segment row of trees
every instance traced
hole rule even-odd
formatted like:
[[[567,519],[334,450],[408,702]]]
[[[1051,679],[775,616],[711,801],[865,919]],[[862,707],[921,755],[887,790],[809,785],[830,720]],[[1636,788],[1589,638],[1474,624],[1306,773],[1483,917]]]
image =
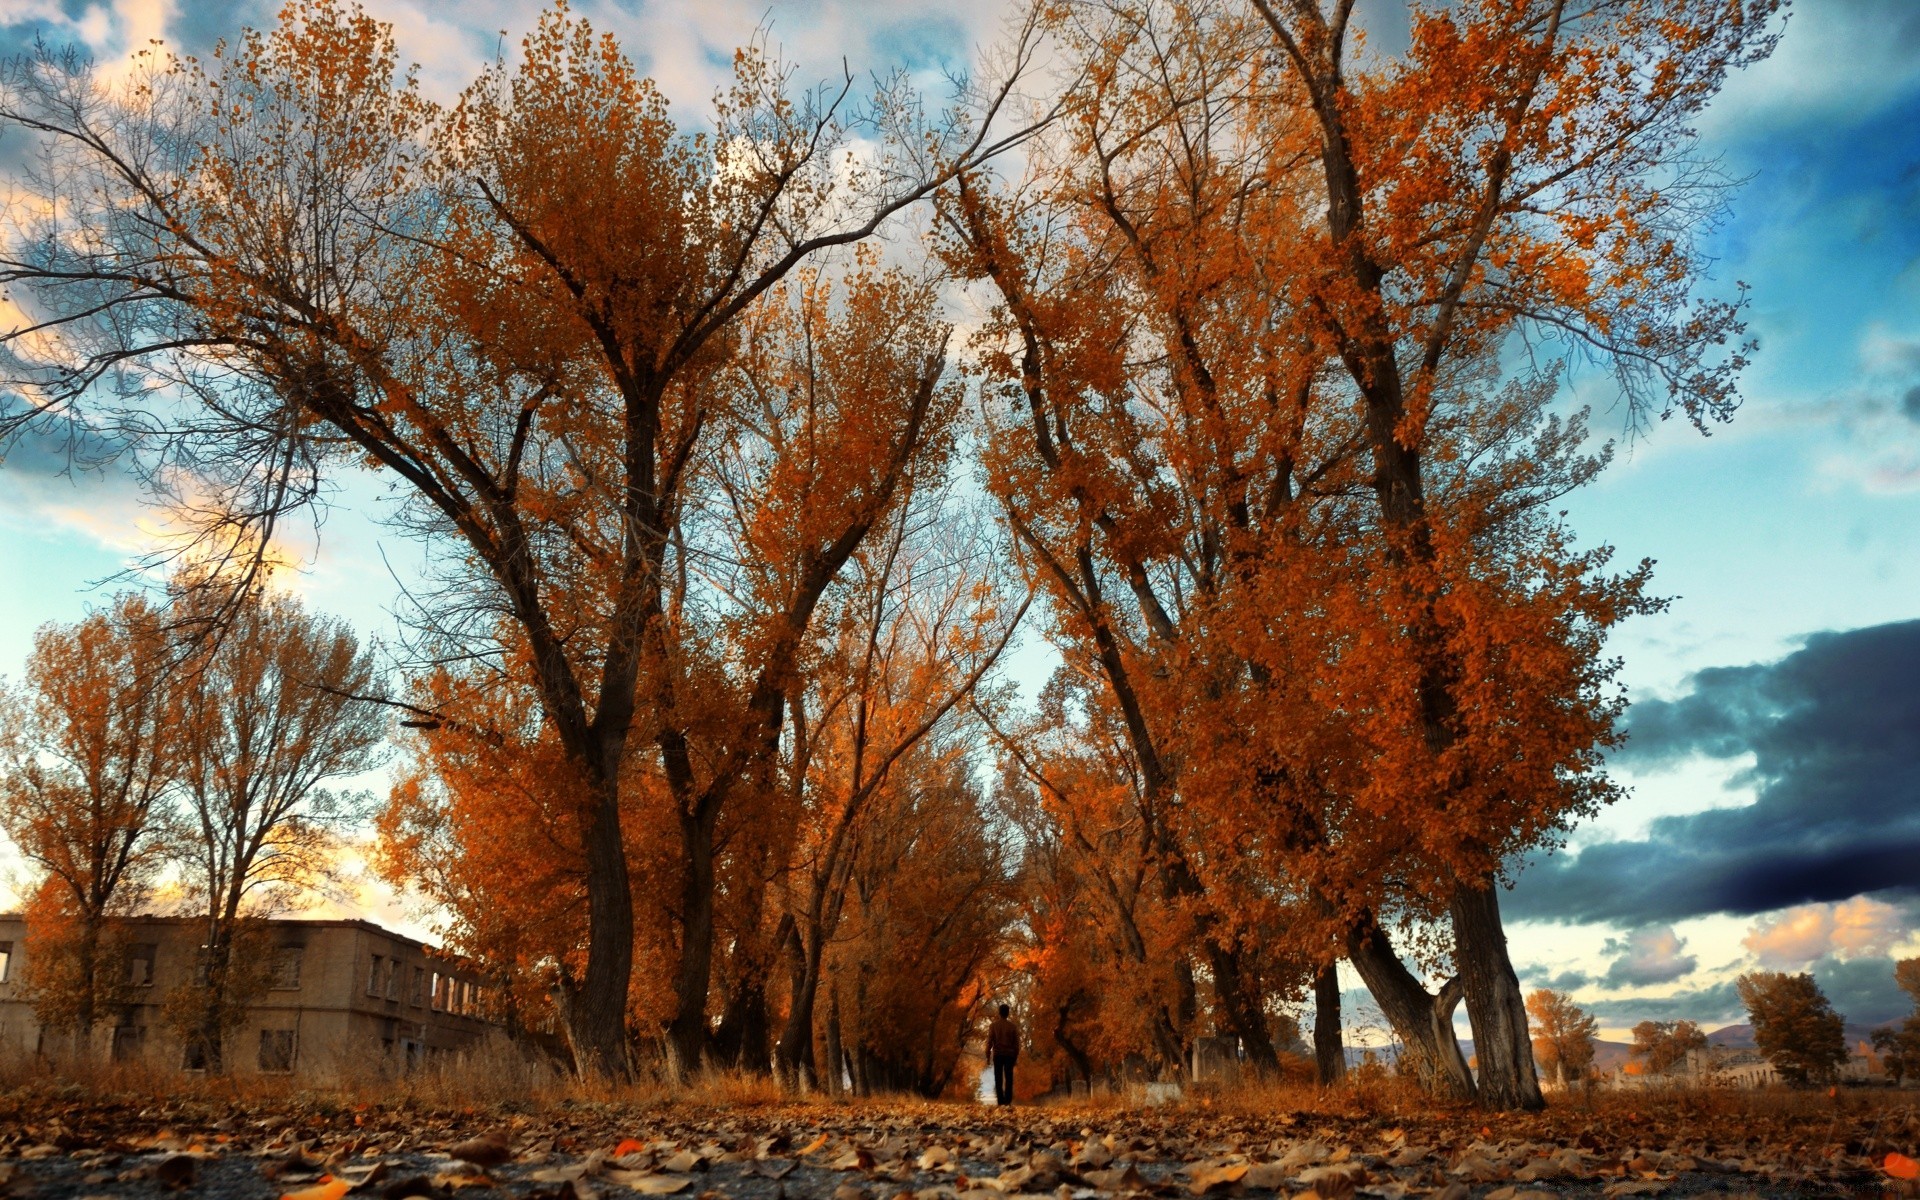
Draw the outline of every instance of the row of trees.
[[[371,656],[339,622],[308,613],[292,596],[253,593],[239,598],[219,639],[180,636],[202,596],[185,587],[170,613],[129,592],[75,625],[40,629],[21,683],[0,693],[0,828],[41,876],[28,905],[28,990],[44,1028],[68,1035],[79,1053],[92,1051],[97,1026],[113,1027],[124,1005],[146,999],[121,919],[150,903],[158,886],[173,893],[171,906],[199,919],[203,941],[192,980],[164,998],[166,1017],[194,1059],[219,1070],[226,1040],[269,979],[273,959],[256,922],[335,876],[337,837],[365,816],[364,798],[325,787],[374,766],[387,733],[384,715],[353,698],[370,692],[375,671]]]
[[[1602,469],[1583,420],[1551,409],[1570,362],[1609,367],[1633,415],[1727,416],[1745,354],[1737,305],[1694,298],[1718,180],[1691,160],[1691,121],[1732,71],[1770,51],[1773,0],[1486,0],[1413,11],[1411,47],[1397,58],[1355,56],[1351,0],[1036,6],[991,74],[936,123],[895,83],[856,108],[848,87],[794,94],[781,67],[745,51],[705,133],[684,133],[612,41],[558,9],[448,107],[422,97],[377,20],[311,0],[200,63],[148,55],[118,82],[50,51],[8,66],[0,119],[36,139],[0,271],[35,319],[6,339],[20,422],[107,432],[160,487],[194,481],[187,506],[245,585],[275,524],[318,499],[327,470],[367,466],[398,486],[401,526],[436,550],[438,588],[420,595],[408,766],[382,818],[385,869],[443,904],[452,940],[562,1018],[583,1071],[626,1076],[636,1030],[683,1066],[711,1056],[836,1085],[843,1075],[936,1088],[951,1071],[968,1010],[1011,964],[1043,1042],[1079,1068],[1141,1052],[1177,1072],[1194,1037],[1219,1028],[1272,1068],[1276,1015],[1313,988],[1323,1074],[1340,1067],[1334,961],[1351,960],[1436,1095],[1538,1106],[1526,1017],[1496,898],[1511,865],[1613,796],[1598,765],[1624,703],[1601,645],[1614,623],[1649,608],[1646,564],[1621,573],[1575,542],[1552,503]],[[1030,600],[1062,664],[1032,713],[1016,713],[988,677]],[[924,216],[924,255],[868,240],[908,210]],[[956,291],[983,310],[975,335],[957,348],[940,312]],[[1476,1078],[1452,1032],[1464,1000],[1479,1052]],[[1040,90],[1029,66],[1043,44],[1060,71]]]
[[[1756,1049],[1772,1063],[1782,1079],[1795,1084],[1831,1080],[1852,1054],[1846,1040],[1845,1023],[1810,974],[1758,970],[1740,976],[1735,985],[1751,1022]],[[1544,988],[1529,994],[1526,1007],[1533,1021],[1533,1054],[1543,1073],[1563,1085],[1588,1076],[1595,1058],[1597,1022],[1563,994]],[[1895,963],[1894,980],[1914,1000],[1915,1012],[1903,1020],[1874,1030],[1869,1038],[1889,1077],[1896,1083],[1920,1069],[1920,959],[1905,959]],[[1641,1062],[1649,1075],[1669,1075],[1710,1044],[1707,1034],[1693,1020],[1646,1021],[1633,1027],[1630,1057]]]

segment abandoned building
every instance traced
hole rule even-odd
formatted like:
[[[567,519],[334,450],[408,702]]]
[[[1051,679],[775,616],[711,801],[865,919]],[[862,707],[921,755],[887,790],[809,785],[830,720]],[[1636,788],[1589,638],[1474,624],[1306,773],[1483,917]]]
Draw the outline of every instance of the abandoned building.
[[[467,963],[365,921],[288,919],[265,922],[272,955],[270,985],[249,1008],[244,1022],[225,1045],[225,1068],[234,1074],[275,1073],[321,1078],[352,1072],[397,1073],[440,1063],[471,1049],[496,1028],[494,995]],[[166,995],[194,981],[205,922],[190,918],[134,917],[123,921],[125,990],[134,1000],[116,1007],[96,1028],[93,1052],[98,1058],[192,1071],[201,1067],[186,1043],[171,1034],[161,1014]],[[68,1048],[61,1035],[42,1029],[26,991],[33,967],[26,957],[26,923],[19,914],[0,914],[0,1055],[57,1054]]]

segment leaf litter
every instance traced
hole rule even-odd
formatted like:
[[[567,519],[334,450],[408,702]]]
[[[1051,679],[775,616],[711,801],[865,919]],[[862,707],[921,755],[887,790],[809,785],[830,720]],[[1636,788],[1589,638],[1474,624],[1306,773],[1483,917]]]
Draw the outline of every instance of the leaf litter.
[[[1202,1109],[997,1109],[918,1102],[791,1103],[727,1109],[692,1104],[637,1106],[604,1103],[507,1104],[488,1109],[293,1100],[216,1103],[192,1098],[146,1099],[25,1090],[0,1097],[0,1195],[153,1200],[182,1195],[295,1200],[607,1200],[638,1195],[700,1200],[1183,1200],[1194,1197],[1299,1200],[1540,1200],[1544,1197],[1920,1196],[1920,1119],[1913,1105],[1835,1106],[1823,1121],[1790,1112],[1713,1113],[1646,1103],[1645,1111],[1582,1111],[1574,1107],[1500,1118],[1498,1134],[1480,1113],[1438,1113],[1426,1118],[1213,1112]]]

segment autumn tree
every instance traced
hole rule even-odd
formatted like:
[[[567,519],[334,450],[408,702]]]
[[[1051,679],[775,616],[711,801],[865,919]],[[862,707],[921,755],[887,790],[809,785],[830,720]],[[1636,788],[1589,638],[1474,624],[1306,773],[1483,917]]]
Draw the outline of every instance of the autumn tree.
[[[988,798],[971,775],[970,764],[922,745],[900,762],[863,831],[851,870],[842,936],[829,951],[826,973],[829,1011],[823,1046],[830,1073],[842,1062],[858,1095],[904,1090],[938,1097],[954,1083],[964,1048],[991,997],[988,982],[1004,974],[1005,929],[1014,911],[1013,860],[1000,828],[989,819]]]
[[[1896,961],[1894,974],[1896,982],[1913,1000],[1915,1011],[1897,1024],[1876,1029],[1871,1036],[1871,1045],[1882,1056],[1885,1070],[1897,1085],[1907,1076],[1920,1077],[1920,957]]]
[[[1114,1062],[1137,1053],[1170,1074],[1181,1071],[1185,1048],[1199,1015],[1199,995],[1190,955],[1193,926],[1156,869],[1159,838],[1129,738],[1096,669],[1070,659],[1041,692],[1037,711],[1015,725],[981,709],[1003,759],[997,802],[1021,835],[1028,910],[1024,942],[1016,955],[1029,993],[1030,1036],[1048,1039],[1074,1069],[1090,1075],[1093,1062]]]
[[[1475,786],[1469,728],[1475,671],[1447,634],[1449,519],[1432,505],[1434,405],[1449,374],[1519,337],[1609,365],[1636,412],[1683,412],[1700,423],[1730,413],[1743,356],[1737,306],[1692,295],[1707,263],[1696,242],[1715,182],[1691,165],[1692,122],[1731,72],[1768,54],[1776,0],[1729,5],[1718,0],[1570,5],[1563,0],[1497,1],[1414,8],[1406,53],[1382,64],[1351,62],[1353,0],[1250,0],[1250,17],[1272,37],[1274,136],[1318,162],[1304,210],[1318,215],[1319,237],[1301,246],[1302,330],[1340,366],[1364,429],[1383,565],[1393,573],[1415,710],[1407,714],[1404,787],[1422,794],[1434,811],[1451,813]],[[1502,1106],[1540,1106],[1520,989],[1504,946],[1495,887],[1503,848],[1482,829],[1450,819],[1429,820],[1435,857],[1452,865],[1449,912],[1486,1102]]]
[[[1118,68],[1104,59],[1110,41],[1091,29],[1068,40],[1086,66],[1072,121],[1032,155],[1029,175],[1002,188],[985,176],[962,178],[944,205],[945,257],[953,270],[992,289],[994,318],[977,341],[987,382],[1011,403],[988,406],[990,439],[983,453],[990,487],[1050,606],[1050,634],[1067,659],[1093,723],[1131,759],[1121,772],[1159,896],[1174,921],[1193,923],[1174,973],[1204,971],[1221,1014],[1261,1070],[1275,1066],[1263,997],[1255,994],[1245,962],[1257,922],[1230,889],[1231,857],[1212,854],[1181,774],[1194,754],[1183,740],[1191,703],[1213,690],[1243,686],[1243,663],[1205,664],[1197,644],[1213,611],[1242,584],[1255,545],[1290,551],[1306,515],[1341,487],[1346,443],[1310,415],[1298,392],[1311,384],[1269,336],[1276,304],[1261,237],[1271,193],[1248,186],[1253,174],[1232,136],[1230,107],[1210,92],[1213,70],[1230,79],[1245,50],[1207,30],[1170,28],[1166,45],[1139,38],[1159,58]],[[1179,1000],[1155,1026],[1162,1057],[1175,1065],[1189,1001]],[[1052,800],[1076,794],[1042,788]]]
[[[522,669],[483,670],[472,661],[423,673],[411,686],[412,705],[432,719],[413,718],[401,744],[406,756],[376,820],[373,866],[397,888],[414,888],[434,902],[441,941],[488,972],[502,1000],[501,1019],[511,1035],[548,1023],[584,966],[587,938],[584,841],[587,833],[570,766]],[[621,788],[627,860],[637,879],[634,939],[638,961],[672,961],[674,936],[667,904],[679,881],[671,842],[645,835],[667,823],[671,815],[663,787],[634,755]],[[660,1028],[673,1012],[671,981],[654,972],[637,978],[629,993],[628,1021],[637,1029]]]
[[[380,690],[371,657],[341,621],[310,613],[290,594],[271,592],[248,597],[235,614],[227,636],[202,644],[185,663],[167,720],[178,749],[182,812],[181,882],[204,925],[196,977],[167,1002],[171,1019],[182,1031],[194,1059],[216,1073],[224,1067],[224,1043],[250,1001],[277,968],[254,920],[283,909],[336,875],[340,831],[360,820],[363,806],[355,796],[325,787],[373,768],[388,728],[385,713],[366,699]]]
[[[1565,994],[1546,989],[1539,989],[1527,995],[1527,1010],[1533,1022],[1533,1048],[1535,1061],[1562,1086],[1584,1077],[1594,1062],[1597,1021],[1578,1007]]]
[[[0,696],[0,773],[0,828],[45,881],[34,893],[31,992],[41,1026],[71,1033],[83,1053],[90,1045],[95,1024],[126,998],[126,965],[113,922],[142,902],[165,860],[170,787],[180,767],[180,743],[171,722],[172,650],[155,608],[138,593],[122,593],[105,608],[70,626],[46,625],[36,633],[22,684]]]
[[[838,931],[861,854],[887,836],[875,823],[901,817],[898,805],[886,805],[890,788],[923,786],[934,771],[963,771],[979,740],[969,728],[967,703],[1007,645],[1025,605],[1005,608],[987,529],[968,525],[958,498],[938,480],[922,480],[888,527],[857,555],[810,665],[808,684],[793,694],[788,778],[801,795],[783,936],[792,963],[787,1018],[780,1039],[779,1067],[790,1078],[816,1080],[816,1007],[830,942]],[[895,769],[911,756],[912,774],[896,779]]]
[[[1312,112],[1270,77],[1269,29],[1251,29],[1224,6],[1082,6],[1072,10],[1087,68],[1071,126],[1033,155],[1033,174],[1000,190],[973,176],[959,182],[945,211],[952,268],[991,286],[998,310],[981,343],[987,377],[1010,399],[985,453],[990,481],[1053,606],[1057,645],[1103,689],[1127,748],[1168,898],[1198,925],[1200,950],[1223,1012],[1261,1062],[1263,1000],[1245,985],[1250,930],[1284,930],[1307,976],[1350,957],[1407,1045],[1417,1073],[1438,1091],[1466,1097],[1477,1089],[1452,1032],[1452,1010],[1472,991],[1479,1022],[1504,1022],[1478,1037],[1489,1104],[1538,1104],[1520,997],[1500,936],[1491,879],[1517,850],[1551,840],[1610,796],[1593,750],[1611,739],[1621,703],[1601,648],[1605,629],[1644,607],[1645,570],[1608,574],[1605,551],[1580,551],[1547,505],[1603,465],[1582,451],[1584,426],[1547,415],[1555,376],[1500,379],[1495,339],[1448,341],[1426,374],[1416,453],[1397,443],[1398,415],[1382,424],[1327,326],[1336,286],[1322,269],[1325,234]],[[1430,993],[1388,940],[1395,924],[1418,933],[1436,919],[1452,921],[1455,980]],[[1421,499],[1413,516],[1380,488],[1411,464]],[[1438,725],[1407,698],[1439,702],[1446,686],[1459,692]]]
[[[960,98],[966,115],[936,130],[898,85],[858,112],[847,86],[793,96],[781,67],[744,51],[707,134],[685,135],[614,43],[558,10],[541,18],[514,65],[495,64],[448,110],[426,101],[398,62],[388,27],[330,0],[294,4],[274,30],[245,33],[202,63],[149,52],[117,83],[72,57],[46,51],[12,62],[0,93],[0,123],[32,131],[46,151],[23,178],[2,278],[33,308],[36,324],[11,333],[12,371],[43,421],[91,406],[144,452],[160,480],[185,463],[211,529],[255,534],[318,500],[323,473],[345,464],[384,472],[412,499],[403,523],[447,552],[452,604],[510,622],[551,731],[570,762],[584,814],[588,952],[567,1011],[582,1069],[617,1076],[628,1070],[625,1018],[633,961],[632,878],[623,854],[619,785],[637,729],[675,796],[686,883],[673,1041],[689,1064],[705,1050],[712,952],[713,838],[736,787],[775,757],[796,650],[820,593],[884,510],[901,465],[885,443],[853,442],[827,464],[846,473],[789,532],[799,540],[781,607],[756,615],[761,643],[734,681],[733,726],[712,758],[695,759],[696,726],[712,714],[683,672],[696,657],[671,615],[692,462],[717,430],[713,378],[738,343],[739,321],[776,285],[822,252],[859,242],[931,189],[1004,148],[995,119],[1032,50],[1021,42],[1000,85]],[[891,396],[870,421],[911,452],[940,369],[939,338],[883,317],[854,323],[878,358],[844,358],[849,374]],[[146,383],[124,395],[110,385],[137,373]]]
[[[1755,1043],[1784,1079],[1794,1084],[1830,1080],[1849,1057],[1844,1024],[1810,974],[1756,971],[1741,976],[1735,983],[1754,1029]]]
[[[1657,1022],[1649,1020],[1640,1022],[1632,1030],[1633,1041],[1629,1056],[1644,1060],[1647,1071],[1656,1074],[1668,1074],[1676,1067],[1684,1063],[1690,1053],[1707,1048],[1708,1042],[1703,1031],[1692,1021]]]

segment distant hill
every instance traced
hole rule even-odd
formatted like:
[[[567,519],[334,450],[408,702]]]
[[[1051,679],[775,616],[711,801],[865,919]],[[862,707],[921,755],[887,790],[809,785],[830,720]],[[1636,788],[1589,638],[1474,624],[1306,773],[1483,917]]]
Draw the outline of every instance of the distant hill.
[[[1631,1043],[1596,1039],[1594,1068],[1597,1072],[1608,1073],[1616,1070],[1625,1065],[1630,1056]]]
[[[1594,1069],[1602,1075],[1622,1068],[1631,1058],[1632,1042],[1596,1039]],[[1756,1048],[1751,1024],[1735,1024],[1716,1029],[1707,1035],[1709,1046],[1732,1050],[1750,1050]],[[1850,1051],[1869,1040],[1875,1027],[1848,1022],[1845,1026],[1845,1035]],[[1352,1068],[1362,1062],[1365,1048],[1349,1045],[1345,1048],[1348,1065]],[[1463,1053],[1471,1060],[1474,1053],[1474,1044],[1471,1038],[1461,1038],[1460,1045]],[[1390,1054],[1384,1047],[1375,1050],[1384,1057]]]
[[[1712,1046],[1730,1049],[1756,1049],[1753,1026],[1748,1022],[1724,1027],[1708,1034],[1708,1042]],[[1875,1028],[1847,1021],[1843,1027],[1847,1044],[1850,1050],[1870,1039]]]

